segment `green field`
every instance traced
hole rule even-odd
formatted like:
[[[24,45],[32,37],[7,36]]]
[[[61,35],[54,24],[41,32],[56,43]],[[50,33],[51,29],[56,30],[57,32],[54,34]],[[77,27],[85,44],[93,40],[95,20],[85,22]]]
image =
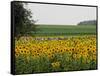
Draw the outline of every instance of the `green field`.
[[[81,25],[83,26],[79,25],[81,26],[69,25],[39,25],[38,24],[37,29],[36,35],[95,35],[96,33],[96,26],[94,25],[88,25],[90,26]]]

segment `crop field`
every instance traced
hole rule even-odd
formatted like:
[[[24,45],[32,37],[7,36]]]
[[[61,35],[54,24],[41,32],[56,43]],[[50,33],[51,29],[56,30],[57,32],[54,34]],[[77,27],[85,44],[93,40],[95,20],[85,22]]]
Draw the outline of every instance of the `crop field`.
[[[97,44],[96,27],[94,26],[66,26],[58,25],[40,25],[36,28],[39,30],[35,33],[35,36],[23,36],[18,39],[15,40],[15,63],[16,67],[15,72],[16,74],[31,73],[56,72],[68,71],[85,70],[92,70],[97,69]]]
[[[46,36],[51,35],[53,36],[58,35],[68,35],[66,36],[73,35],[95,35],[96,33],[96,26],[92,25],[85,26],[83,25],[79,26],[71,25],[39,25],[38,24],[37,29],[36,35],[39,36],[41,35],[44,36],[48,35]]]
[[[16,67],[16,71],[15,69],[16,74],[34,73],[47,72],[68,71],[85,70],[90,70],[97,69],[97,62],[96,41],[96,36],[94,35],[90,35],[86,36],[86,35],[84,36],[70,36],[65,39],[64,38],[63,36],[59,36],[60,40],[48,40],[48,37],[42,37],[41,38],[45,38],[45,40],[35,40],[37,37],[22,37],[18,40],[15,41],[15,47]],[[52,37],[54,39],[55,37],[56,36]],[[41,37],[38,37],[39,38]]]

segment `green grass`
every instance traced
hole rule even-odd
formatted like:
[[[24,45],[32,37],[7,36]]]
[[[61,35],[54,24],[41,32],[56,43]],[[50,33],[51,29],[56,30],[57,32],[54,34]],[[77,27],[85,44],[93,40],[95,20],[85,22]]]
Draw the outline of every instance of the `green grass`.
[[[83,34],[88,35],[95,35],[96,33],[96,26],[94,25],[95,26],[90,25],[92,26],[88,25],[90,26],[83,26],[85,25],[80,26],[70,25],[38,25],[37,28],[38,29],[36,33],[36,35],[85,35]]]

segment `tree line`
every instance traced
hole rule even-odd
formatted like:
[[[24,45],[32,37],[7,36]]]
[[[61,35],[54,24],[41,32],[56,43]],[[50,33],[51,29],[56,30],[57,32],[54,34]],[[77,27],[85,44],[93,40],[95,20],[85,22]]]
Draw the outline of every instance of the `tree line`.
[[[77,25],[96,25],[97,21],[95,20],[86,20],[88,21],[83,21],[78,23]]]

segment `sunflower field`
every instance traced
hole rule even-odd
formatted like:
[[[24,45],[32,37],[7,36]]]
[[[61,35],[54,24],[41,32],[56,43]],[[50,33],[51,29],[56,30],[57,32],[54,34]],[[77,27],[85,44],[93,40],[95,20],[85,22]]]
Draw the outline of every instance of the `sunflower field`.
[[[64,36],[60,36],[59,38],[51,37],[53,39],[50,39],[50,37],[38,37],[38,39],[35,38],[37,37],[29,37],[31,36],[24,37],[24,36],[17,40],[16,38],[15,41],[15,70],[16,74],[36,73],[55,72],[73,71],[80,70],[90,70],[97,69],[97,59],[96,44],[96,36],[94,35],[87,35],[83,36],[69,36],[65,38]]]

